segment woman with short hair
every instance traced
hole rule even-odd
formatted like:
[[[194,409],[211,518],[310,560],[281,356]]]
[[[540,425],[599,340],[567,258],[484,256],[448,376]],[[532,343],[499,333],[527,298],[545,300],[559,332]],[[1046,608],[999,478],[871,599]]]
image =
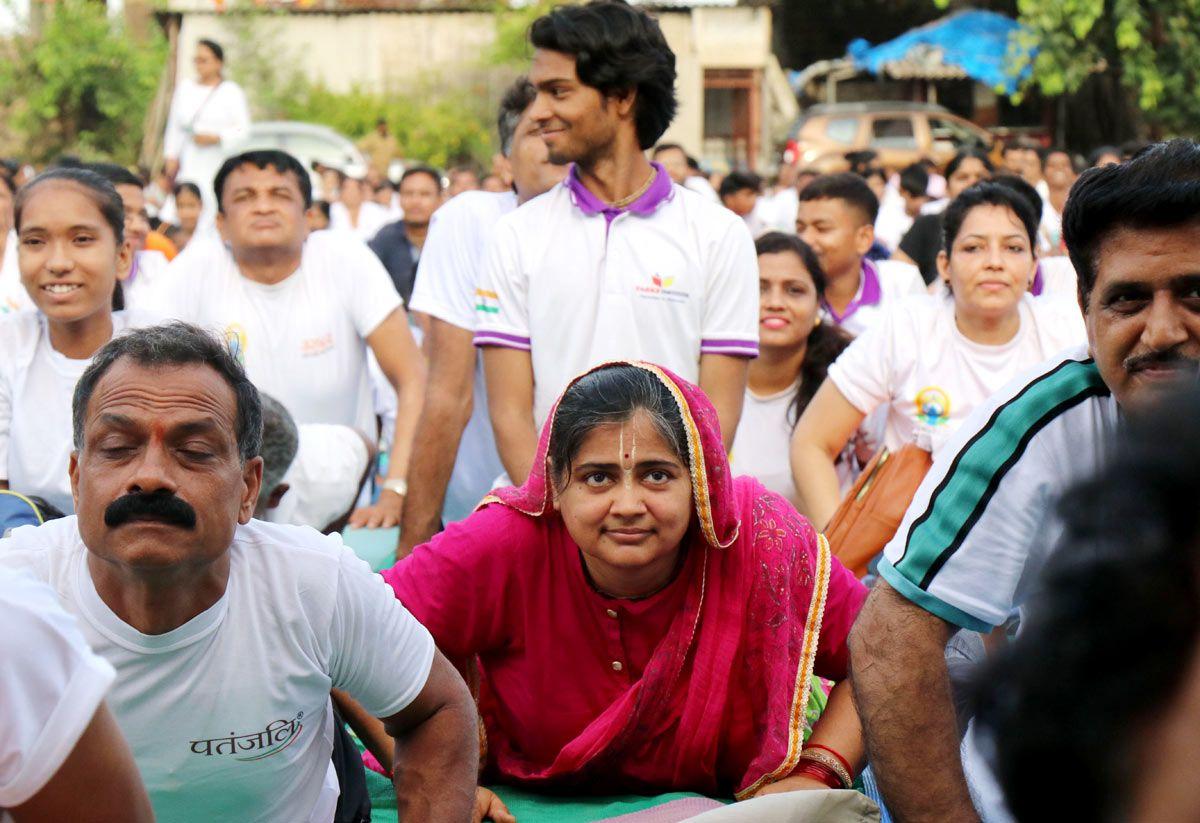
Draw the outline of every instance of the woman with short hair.
[[[948,290],[946,294],[913,297],[894,306],[882,320],[854,341],[829,369],[828,377],[797,424],[792,442],[791,463],[802,512],[816,524],[827,524],[842,496],[834,462],[865,418],[877,408],[887,407],[884,445],[892,453],[913,442],[935,453],[977,405],[1025,369],[1086,338],[1079,306],[1063,301],[1032,300],[1028,293],[1036,272],[1037,219],[1028,200],[1009,187],[984,181],[961,192],[944,213],[944,248],[937,257],[939,273]]]

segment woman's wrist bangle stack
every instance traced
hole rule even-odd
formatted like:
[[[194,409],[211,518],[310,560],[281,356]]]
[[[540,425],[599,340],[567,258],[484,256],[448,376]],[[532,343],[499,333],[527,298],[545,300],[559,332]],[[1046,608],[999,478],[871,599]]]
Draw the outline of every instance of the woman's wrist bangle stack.
[[[802,776],[811,778],[826,785],[830,789],[840,789],[844,788],[840,778],[828,765],[811,759],[802,758],[799,765],[792,773],[791,777]]]
[[[831,786],[831,788],[842,788],[849,789],[853,787],[853,774],[848,761],[841,754],[826,746],[819,744],[812,744],[803,750],[800,756],[801,760],[822,765],[836,776],[839,786]]]

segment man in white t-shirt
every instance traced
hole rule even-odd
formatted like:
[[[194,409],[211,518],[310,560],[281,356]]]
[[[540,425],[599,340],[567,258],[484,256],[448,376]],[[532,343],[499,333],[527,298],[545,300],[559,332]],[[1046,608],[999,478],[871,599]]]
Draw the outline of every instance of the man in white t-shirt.
[[[1005,811],[984,792],[976,812],[959,757],[959,739],[943,655],[944,644],[960,627],[982,631],[1001,625],[1024,599],[1063,529],[1054,508],[1063,490],[1098,467],[1122,416],[1133,414],[1180,381],[1196,381],[1200,364],[1200,146],[1184,139],[1157,146],[1131,162],[1085,171],[1073,189],[1064,214],[1064,235],[1078,274],[1089,346],[1065,352],[1008,385],[972,414],[937,457],[879,565],[880,578],[850,636],[852,678],[873,767],[890,808],[898,819],[921,821],[1005,820]],[[913,757],[913,741],[919,741],[920,757]]]
[[[573,164],[565,182],[498,221],[480,283],[476,345],[483,348],[491,417],[501,458],[512,482],[524,482],[536,449],[538,431],[558,395],[573,377],[599,362],[629,358],[653,361],[700,385],[715,405],[727,446],[731,444],[743,403],[748,360],[757,355],[757,267],[751,235],[738,216],[675,185],[662,166],[650,163],[644,155],[675,115],[675,59],[656,21],[644,11],[623,3],[595,2],[563,6],[535,21],[529,33],[534,52],[529,78],[537,92],[528,114],[539,128],[552,162]],[[635,76],[632,66],[647,67]]]
[[[549,190],[565,176],[566,168],[549,163],[546,148],[532,120],[525,113],[536,92],[523,76],[510,86],[500,104],[497,123],[505,173],[513,190],[506,193],[464,192],[440,208],[433,217],[421,262],[411,309],[430,318],[425,344],[430,364],[425,404],[414,441],[409,475],[413,478],[401,525],[399,552],[400,558],[438,532],[441,523],[462,519],[474,509],[503,471],[489,420],[481,360],[474,347],[478,280],[485,250],[498,220],[521,204]]]
[[[206,242],[193,253],[191,246],[171,265],[159,296],[164,314],[222,333],[258,387],[280,400],[299,424],[317,423],[347,425],[372,434],[377,430],[367,360],[369,349],[399,397],[395,432],[384,488],[376,505],[356,511],[351,520],[355,526],[388,527],[398,524],[407,487],[405,479],[412,436],[422,403],[424,370],[401,300],[382,266],[366,245],[337,232],[307,232],[305,211],[312,202],[308,174],[294,157],[279,151],[253,151],[226,160],[216,178],[219,201],[218,226],[229,246]]]
[[[0,569],[0,696],[0,822],[86,820],[92,823],[135,823],[154,820],[150,804],[129,747],[103,700],[115,677],[113,668],[88,647],[75,620],[61,608],[53,590],[27,573]]]
[[[856,174],[848,172],[818,176],[800,192],[795,231],[816,253],[826,276],[827,284],[821,307],[824,321],[836,323],[854,336],[859,335],[875,321],[885,307],[907,296],[926,292],[924,283],[916,266],[895,261],[871,261],[865,257],[875,238],[874,226],[879,208],[878,200],[866,182]]]
[[[78,515],[15,531],[0,544],[0,567],[26,569],[51,586],[80,622],[88,642],[117,672],[109,703],[132,748],[159,820],[181,819],[331,822],[340,788],[330,759],[334,731],[330,689],[342,690],[382,721],[396,745],[395,793],[404,818],[461,821],[471,814],[478,759],[474,704],[454,668],[435,650],[431,636],[395,599],[390,589],[342,543],[310,529],[251,521],[262,477],[260,404],[255,387],[221,340],[194,326],[176,324],[143,329],[115,339],[98,352],[76,390],[71,477]]]

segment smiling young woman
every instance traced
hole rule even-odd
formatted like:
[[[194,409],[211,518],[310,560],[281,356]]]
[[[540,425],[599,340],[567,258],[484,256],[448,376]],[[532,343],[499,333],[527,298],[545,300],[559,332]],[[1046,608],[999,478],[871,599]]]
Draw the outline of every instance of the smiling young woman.
[[[111,183],[89,169],[54,169],[37,177],[20,190],[14,204],[14,225],[18,238],[18,259],[22,285],[38,310],[0,317],[0,412],[0,486],[41,497],[63,511],[73,512],[67,469],[71,438],[71,400],[75,384],[95,352],[115,335],[134,325],[132,314],[112,309],[118,279],[128,271],[132,252],[124,237],[124,216],[121,198]]]
[[[433,633],[438,646],[470,672],[477,657],[483,676],[478,699],[487,739],[486,777],[505,782],[594,793],[691,791],[740,798],[773,791],[826,787],[837,779],[814,763],[827,755],[802,750],[804,708],[812,672],[838,681],[846,678],[845,639],[866,592],[830,555],[827,545],[788,503],[750,477],[732,478],[712,404],[697,387],[658,367],[640,362],[597,366],[566,388],[544,427],[533,471],[525,486],[498,490],[475,514],[448,529],[383,574],[405,605]],[[852,768],[862,767],[863,749],[847,683],[836,686],[809,742],[837,751]]]
[[[756,240],[760,288],[759,357],[751,361],[744,405],[730,458],[734,474],[753,476],[769,489],[796,504],[797,498],[788,455],[788,445],[796,423],[824,380],[830,365],[850,343],[851,336],[833,323],[822,322],[819,305],[825,290],[825,274],[814,251],[799,236],[772,231]]]
[[[917,297],[900,304],[851,345],[829,369],[828,377],[795,427],[790,458],[802,513],[818,524],[826,524],[839,503],[840,487],[833,463],[869,413],[882,406],[887,408],[883,444],[893,453],[912,441],[935,453],[976,406],[1017,374],[1085,338],[1082,316],[1076,303],[1033,299],[1027,293],[1035,274],[1037,221],[1027,200],[1011,188],[989,181],[964,189],[944,214],[944,248],[938,257],[938,268],[949,293],[939,296]]]

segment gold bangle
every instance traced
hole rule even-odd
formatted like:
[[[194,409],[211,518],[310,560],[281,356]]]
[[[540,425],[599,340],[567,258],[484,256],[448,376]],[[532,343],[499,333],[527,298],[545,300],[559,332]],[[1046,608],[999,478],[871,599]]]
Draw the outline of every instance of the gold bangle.
[[[845,789],[851,789],[853,785],[853,780],[843,764],[834,756],[820,749],[810,748],[802,751],[799,759],[808,759],[825,765],[835,773]]]

